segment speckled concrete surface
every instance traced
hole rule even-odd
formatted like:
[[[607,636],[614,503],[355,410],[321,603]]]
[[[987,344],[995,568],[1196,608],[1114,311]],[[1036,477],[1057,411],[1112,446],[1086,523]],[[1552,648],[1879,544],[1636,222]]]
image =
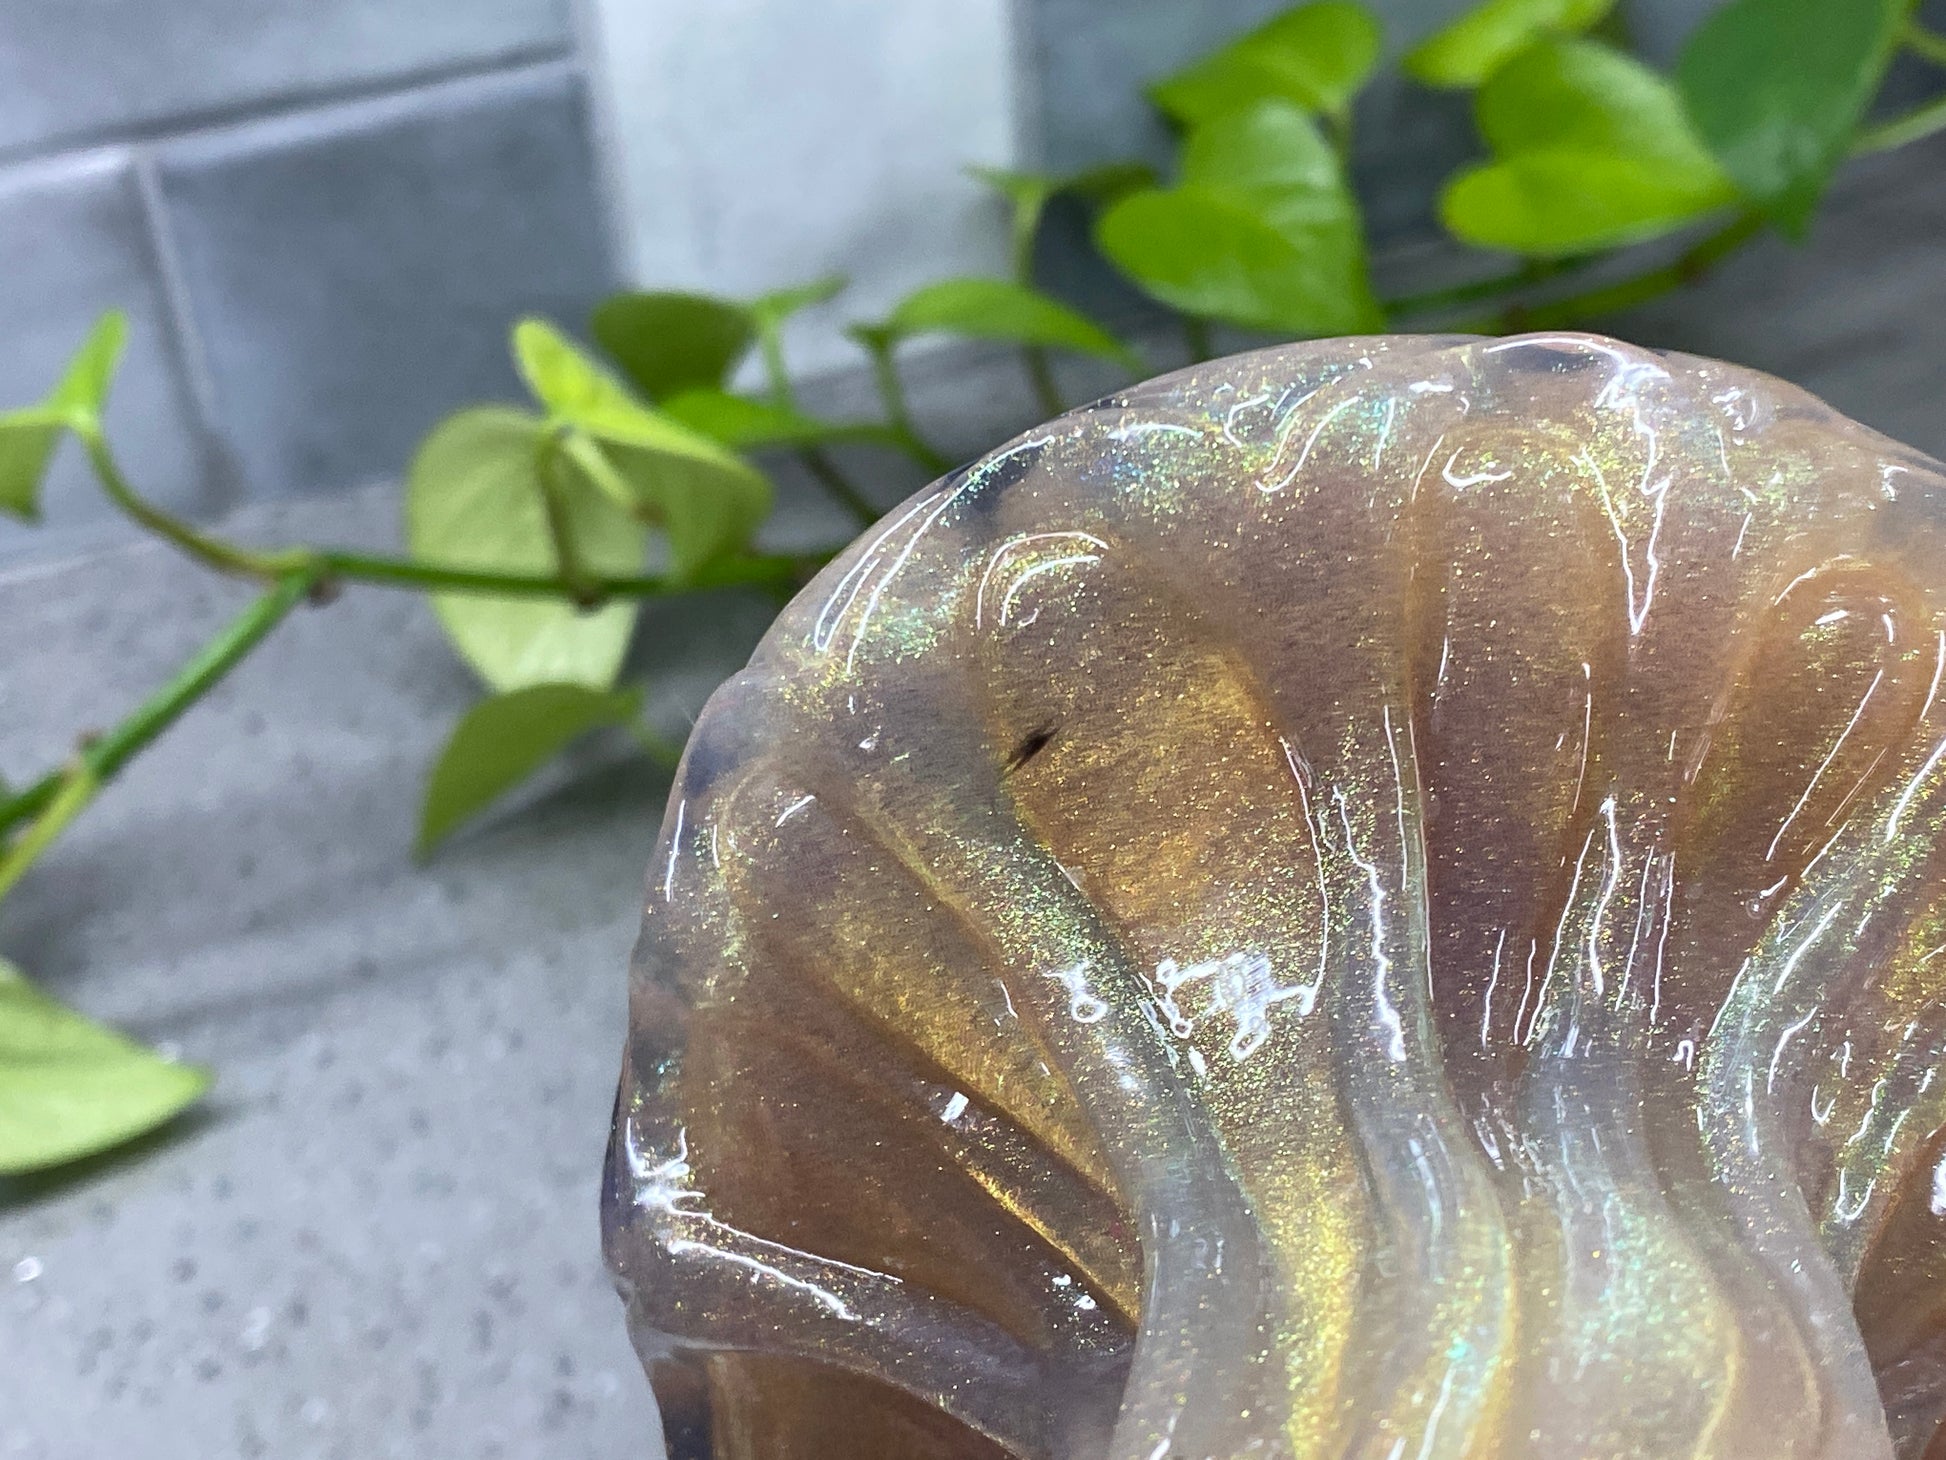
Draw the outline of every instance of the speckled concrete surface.
[[[415,598],[365,591],[302,615],[113,788],[0,913],[0,946],[60,996],[219,1071],[206,1111],[139,1156],[34,1190],[0,1212],[0,1455],[50,1460],[114,1457],[637,1456],[659,1454],[649,1403],[597,1256],[594,1194],[622,1023],[624,962],[662,790],[653,776],[612,770],[461,842],[425,872],[408,865],[418,779],[469,687]],[[8,635],[0,764],[18,774],[58,753],[65,736],[140,695],[242,601],[243,593],[147,547],[0,586]],[[344,536],[345,517],[390,515],[376,496],[291,514],[295,533]]]

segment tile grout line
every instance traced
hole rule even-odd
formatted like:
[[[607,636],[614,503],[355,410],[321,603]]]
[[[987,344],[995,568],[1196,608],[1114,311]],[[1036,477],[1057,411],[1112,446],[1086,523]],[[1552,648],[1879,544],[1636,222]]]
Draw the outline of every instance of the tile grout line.
[[[492,57],[439,64],[369,81],[293,91],[242,102],[191,109],[125,125],[60,134],[43,142],[0,148],[0,171],[102,150],[157,145],[366,102],[383,102],[419,91],[544,68],[553,64],[581,59],[573,39],[564,45],[539,45],[514,48]]]
[[[198,446],[205,465],[206,489],[199,504],[201,515],[216,516],[235,509],[246,495],[229,453],[220,418],[215,381],[177,247],[167,223],[167,209],[152,145],[142,144],[129,149],[143,221],[144,237],[157,278],[168,332],[169,354],[181,372],[195,417]]]

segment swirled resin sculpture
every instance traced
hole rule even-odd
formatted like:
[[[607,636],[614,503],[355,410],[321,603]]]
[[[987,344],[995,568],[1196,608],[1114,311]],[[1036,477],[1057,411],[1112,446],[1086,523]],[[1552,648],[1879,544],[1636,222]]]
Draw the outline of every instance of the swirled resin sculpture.
[[[604,1209],[608,1252],[678,1457],[860,1457],[1877,1457],[1946,1455],[1946,875],[1946,482],[1939,467],[1769,378],[1582,334],[1508,339],[1364,339],[1295,346],[1212,363],[1136,388],[1027,434],[894,511],[808,587],[707,710],[685,754],[652,871]]]

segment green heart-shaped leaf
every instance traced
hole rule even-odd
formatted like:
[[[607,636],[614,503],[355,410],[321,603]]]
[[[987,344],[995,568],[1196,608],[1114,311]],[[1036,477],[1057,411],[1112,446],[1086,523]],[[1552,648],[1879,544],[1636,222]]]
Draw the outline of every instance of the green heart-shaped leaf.
[[[691,458],[701,465],[729,472],[753,473],[753,469],[714,441],[637,399],[548,323],[531,317],[518,323],[513,332],[514,354],[525,378],[556,424],[570,426],[608,442]]]
[[[642,520],[659,523],[667,534],[677,575],[686,575],[725,552],[742,545],[769,511],[772,489],[761,472],[719,442],[638,401],[543,320],[523,320],[514,331],[515,354],[530,385],[558,425],[570,428],[565,444],[587,482]],[[577,436],[595,437],[599,448]]]
[[[1702,188],[1688,193],[1672,187],[1670,175],[1653,160],[1595,151],[1564,150],[1524,154],[1508,162],[1469,171],[1452,181],[1442,198],[1441,212],[1447,227],[1457,236],[1479,247],[1504,249],[1537,257],[1561,257],[1646,239],[1677,229],[1728,201],[1720,188]]]
[[[1355,223],[1356,209],[1336,154],[1312,120],[1288,104],[1266,103],[1226,114],[1191,132],[1182,150],[1182,183],[1244,197],[1281,231],[1292,232],[1323,224]]]
[[[1494,72],[1476,96],[1476,120],[1497,160],[1463,172],[1450,182],[1441,201],[1442,220],[1454,234],[1470,244],[1553,258],[1611,247],[1667,233],[1735,200],[1733,186],[1695,136],[1673,89],[1663,78],[1611,47],[1585,40],[1540,40]]]
[[[1789,232],[1801,233],[1878,88],[1911,7],[1910,0],[1735,0],[1707,18],[1688,41],[1677,68],[1681,92],[1699,133],[1740,188]]]
[[[65,417],[44,407],[32,407],[0,415],[0,510],[23,520],[34,521],[40,517],[40,489],[50,464],[66,428]]]
[[[207,1071],[168,1061],[37,991],[12,964],[0,959],[0,1175],[16,1175],[47,1169],[105,1151],[161,1126],[199,1098],[211,1083]]]
[[[1403,67],[1426,85],[1447,88],[1475,87],[1530,42],[1548,34],[1578,34],[1601,22],[1613,8],[1614,0],[1489,0],[1424,40],[1404,58]]]
[[[1230,44],[1151,87],[1150,95],[1156,106],[1181,125],[1193,127],[1228,112],[1245,109],[1264,101],[1280,101],[1305,110],[1341,118],[1377,63],[1382,37],[1380,24],[1367,7],[1344,0],[1319,0],[1284,12]]]
[[[1104,253],[1150,294],[1182,312],[1270,332],[1323,335],[1367,328],[1365,311],[1347,307],[1347,297],[1336,288],[1344,271],[1339,261],[1306,253],[1245,203],[1219,193],[1187,187],[1139,194],[1118,205],[1098,225],[1097,240]]]
[[[596,342],[615,360],[631,383],[649,399],[658,402],[685,390],[722,387],[755,340],[755,325],[748,308],[738,303],[709,296],[677,292],[633,292],[614,295],[595,309],[590,328]]]
[[[1097,224],[1096,240],[1110,260],[1154,296],[1186,312],[1277,333],[1321,335],[1370,331],[1383,323],[1371,291],[1358,209],[1334,153],[1307,115],[1283,102],[1264,102],[1244,111],[1225,114],[1192,132],[1184,151],[1182,184],[1174,189],[1137,192],[1110,209]]]
[[[1581,39],[1553,39],[1533,43],[1498,71],[1475,97],[1475,117],[1483,138],[1498,153],[1572,147],[1633,152],[1695,168],[1712,168],[1706,151],[1694,134],[1671,83],[1625,53],[1603,43]]]
[[[427,783],[415,851],[423,858],[462,824],[523,781],[579,737],[598,728],[629,724],[641,709],[641,690],[602,692],[577,684],[540,684],[487,698],[464,714],[442,750]]]

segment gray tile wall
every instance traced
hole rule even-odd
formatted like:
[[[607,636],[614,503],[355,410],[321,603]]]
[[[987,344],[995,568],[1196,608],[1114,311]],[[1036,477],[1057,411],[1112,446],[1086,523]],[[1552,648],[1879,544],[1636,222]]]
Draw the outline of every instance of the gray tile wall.
[[[481,398],[519,398],[504,339],[514,316],[532,310],[579,324],[608,277],[581,79],[569,63],[546,64],[273,119],[167,144],[156,151],[157,193],[190,314],[198,322],[211,408],[240,477],[260,493],[280,495],[372,479],[397,472],[425,431],[448,410]]]
[[[279,102],[396,85],[414,78],[561,52],[569,47],[568,0],[199,0],[156,5],[145,0],[8,0],[0,67],[0,152],[14,153],[135,132],[152,132]]]
[[[209,516],[244,500],[349,486],[400,471],[421,433],[453,405],[514,390],[504,344],[508,323],[526,309],[577,320],[616,280],[569,0],[298,0],[9,0],[0,30],[0,409],[38,397],[99,311],[118,306],[131,313],[131,346],[111,404],[110,429],[140,487],[176,509]],[[0,555],[78,549],[110,530],[109,516],[69,447],[51,480],[43,528],[0,523]]]

